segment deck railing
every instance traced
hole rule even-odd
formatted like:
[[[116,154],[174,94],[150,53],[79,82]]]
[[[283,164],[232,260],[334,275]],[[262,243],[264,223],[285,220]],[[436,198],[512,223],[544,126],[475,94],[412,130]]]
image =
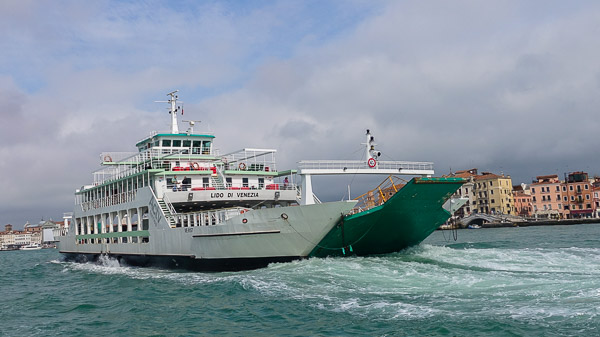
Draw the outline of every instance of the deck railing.
[[[376,168],[369,167],[367,161],[347,160],[308,160],[308,161],[299,161],[299,169],[328,169],[345,170],[368,169],[414,170],[433,170],[433,162],[420,162],[398,161],[378,161]]]

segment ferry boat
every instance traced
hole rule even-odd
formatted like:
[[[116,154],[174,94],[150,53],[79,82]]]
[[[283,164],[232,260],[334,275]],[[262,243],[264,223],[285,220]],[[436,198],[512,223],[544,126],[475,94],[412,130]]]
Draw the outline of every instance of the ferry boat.
[[[36,243],[31,243],[27,245],[21,247],[20,250],[40,250],[42,249],[41,245],[40,245]]]
[[[293,170],[279,171],[275,160],[276,150],[249,148],[221,155],[214,147],[215,136],[210,133],[194,133],[194,126],[199,121],[187,121],[190,127],[184,132],[179,131],[178,114],[184,112],[178,104],[177,90],[167,94],[171,121],[170,133],[154,133],[136,143],[137,153],[101,153],[102,167],[93,174],[93,183],[82,186],[75,192],[76,203],[67,235],[59,237],[58,249],[66,258],[81,261],[92,261],[104,254],[130,265],[151,266],[211,271],[253,269],[263,267],[272,262],[284,262],[307,257],[324,238],[356,204],[356,200],[308,204],[302,201],[294,179]]]

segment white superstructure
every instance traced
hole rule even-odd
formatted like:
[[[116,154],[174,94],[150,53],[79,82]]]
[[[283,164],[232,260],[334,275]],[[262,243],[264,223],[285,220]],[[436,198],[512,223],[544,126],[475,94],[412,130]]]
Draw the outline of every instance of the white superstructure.
[[[216,153],[213,143],[215,136],[209,133],[194,133],[193,127],[199,121],[188,121],[191,127],[184,133],[179,132],[177,114],[183,110],[178,104],[177,90],[168,94],[171,118],[170,133],[154,132],[136,144],[138,151],[133,153],[107,152],[101,155],[102,167],[94,173],[93,183],[81,186],[76,192],[76,204],[67,235],[60,238],[59,250],[69,256],[84,256],[94,258],[101,254],[109,254],[136,264],[160,262],[169,266],[187,266],[200,269],[242,269],[260,266],[271,261],[284,261],[305,257],[327,233],[354,205],[355,201],[299,206],[300,194],[294,180],[294,171],[279,171],[276,162],[274,149],[246,148],[222,155]]]

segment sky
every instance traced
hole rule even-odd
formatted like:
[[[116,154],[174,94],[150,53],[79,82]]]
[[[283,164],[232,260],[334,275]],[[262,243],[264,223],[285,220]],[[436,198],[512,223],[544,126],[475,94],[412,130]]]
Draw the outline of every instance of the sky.
[[[600,1],[386,1],[380,0],[312,1],[53,1],[7,0],[0,2],[0,182],[0,225],[11,224],[18,228],[45,219],[61,220],[63,212],[73,211],[75,189],[92,182],[92,172],[99,168],[101,152],[136,150],[134,144],[154,130],[168,131],[169,114],[156,100],[166,100],[166,93],[177,89],[184,104],[185,117],[203,121],[195,130],[215,132],[215,146],[223,154],[246,147],[278,149],[278,169],[295,168],[301,159],[361,159],[365,129],[371,129],[384,160],[432,161],[437,175],[470,168],[511,175],[514,184],[529,183],[536,175],[557,174],[581,170],[600,176],[600,37]],[[382,179],[345,177],[315,179],[313,188],[321,200],[340,200],[350,184],[355,195]]]

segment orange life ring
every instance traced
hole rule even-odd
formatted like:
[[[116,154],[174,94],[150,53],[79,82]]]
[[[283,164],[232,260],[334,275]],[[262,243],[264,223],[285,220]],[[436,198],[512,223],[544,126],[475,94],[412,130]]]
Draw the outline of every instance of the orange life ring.
[[[199,170],[200,169],[200,165],[196,162],[193,162],[192,164],[192,168],[195,170]]]
[[[376,160],[373,158],[369,158],[367,162],[369,167],[372,168],[374,168],[376,165]]]
[[[104,162],[112,162],[112,157],[109,155],[105,155],[103,159]]]
[[[238,166],[240,170],[245,171],[247,167],[245,163],[241,162]]]

